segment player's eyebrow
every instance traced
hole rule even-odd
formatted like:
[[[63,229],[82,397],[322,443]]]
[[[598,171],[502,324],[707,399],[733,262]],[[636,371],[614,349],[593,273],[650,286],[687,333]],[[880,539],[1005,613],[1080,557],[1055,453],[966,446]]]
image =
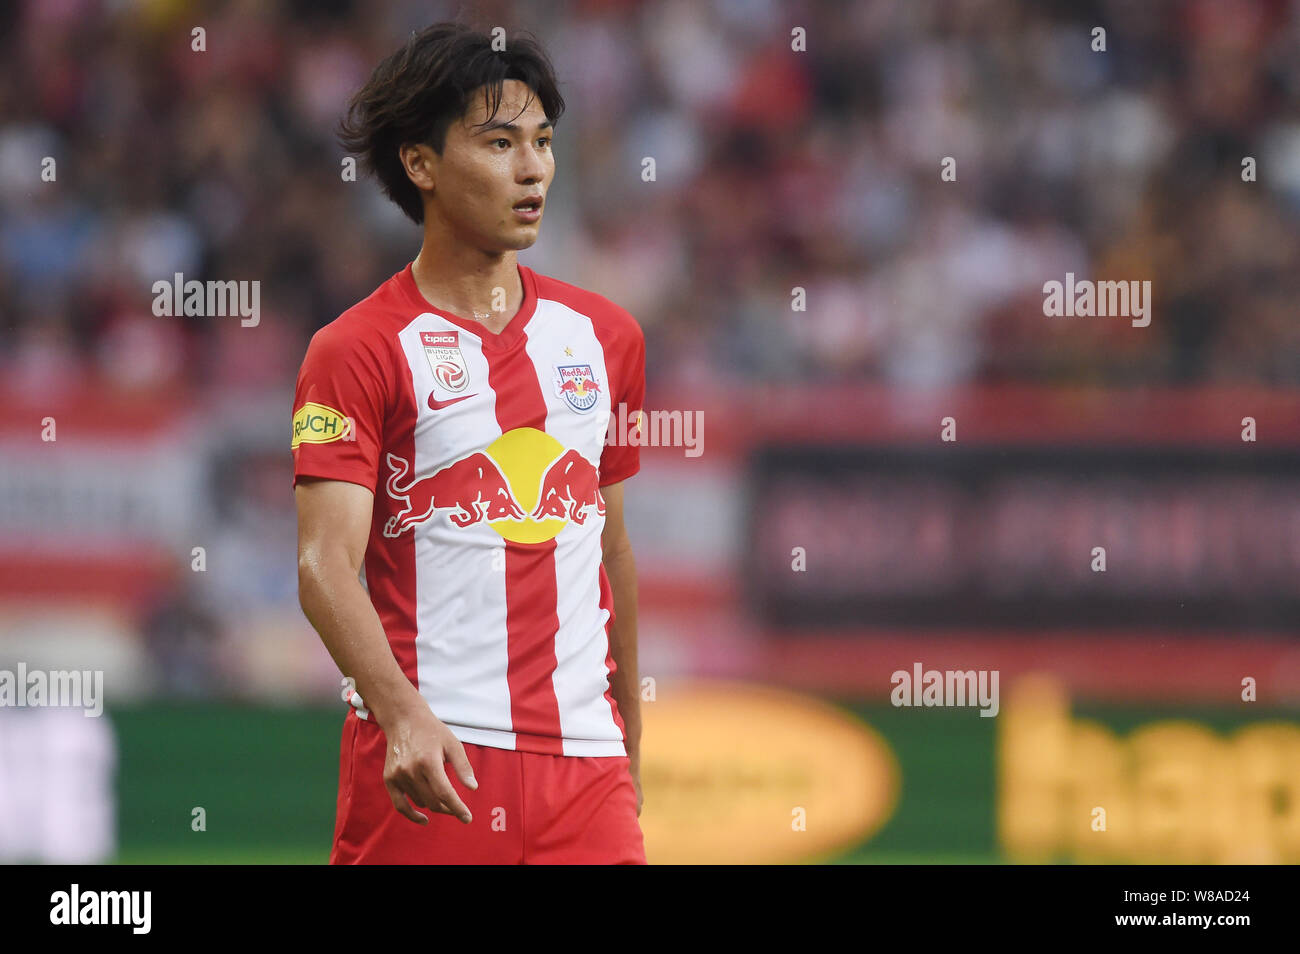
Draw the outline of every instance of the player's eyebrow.
[[[512,132],[518,132],[521,127],[513,122],[507,121],[500,121],[487,126],[473,135],[476,136],[491,132],[495,130],[502,129]],[[553,129],[553,123],[548,119],[538,124],[537,128],[539,132],[545,129]]]

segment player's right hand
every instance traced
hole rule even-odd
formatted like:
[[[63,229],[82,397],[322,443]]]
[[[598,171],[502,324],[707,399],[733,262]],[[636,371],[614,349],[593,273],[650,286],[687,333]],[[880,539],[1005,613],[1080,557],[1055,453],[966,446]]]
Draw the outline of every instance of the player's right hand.
[[[468,825],[473,816],[451,785],[444,764],[450,762],[462,782],[471,790],[476,790],[478,786],[462,743],[422,702],[384,726],[387,748],[383,779],[395,809],[413,822],[427,826],[429,818],[411,805],[455,816]]]

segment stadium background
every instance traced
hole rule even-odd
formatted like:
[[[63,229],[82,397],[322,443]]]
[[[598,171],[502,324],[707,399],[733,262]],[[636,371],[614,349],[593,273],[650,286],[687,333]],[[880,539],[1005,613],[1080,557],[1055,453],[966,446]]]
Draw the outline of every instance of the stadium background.
[[[714,2],[428,3],[25,0],[0,10],[0,669],[103,669],[108,714],[0,708],[0,859],[11,861],[324,861],[332,828],[339,726],[338,673],[298,608],[288,426],[293,381],[309,335],[412,258],[419,236],[368,180],[345,181],[332,124],[375,62],[412,30],[449,15],[536,33],[552,51],[569,105],[556,139],[558,169],[539,243],[521,261],[622,303],[647,333],[648,407],[701,415],[702,453],[652,446],[628,491],[629,522],[640,570],[640,667],[647,686],[644,821],[651,861],[1300,861],[1300,646],[1296,640],[1300,490],[1300,4],[1292,2]],[[1153,321],[1044,317],[1042,284],[1077,277],[1152,281]],[[1001,712],[891,706],[891,672],[924,668],[999,671]],[[179,271],[188,278],[261,281],[261,319],[154,317],[152,284]],[[1092,572],[1094,546],[1107,547],[1107,572]],[[1091,829],[1096,806],[1108,808],[1108,831]]]

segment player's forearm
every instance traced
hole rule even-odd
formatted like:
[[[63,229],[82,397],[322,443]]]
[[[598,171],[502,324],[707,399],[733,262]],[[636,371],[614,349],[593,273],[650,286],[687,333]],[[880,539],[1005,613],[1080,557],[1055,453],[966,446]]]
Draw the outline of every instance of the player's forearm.
[[[381,726],[389,724],[409,707],[424,705],[419,693],[401,670],[394,656],[376,611],[359,579],[342,556],[332,558],[302,559],[299,566],[299,596],[302,609],[342,673],[353,678],[364,704]]]
[[[611,691],[624,722],[629,755],[638,755],[641,736],[640,696],[637,651],[637,587],[635,559],[629,545],[605,556],[603,561],[613,594],[615,620],[610,631],[611,653],[617,668],[611,680]]]

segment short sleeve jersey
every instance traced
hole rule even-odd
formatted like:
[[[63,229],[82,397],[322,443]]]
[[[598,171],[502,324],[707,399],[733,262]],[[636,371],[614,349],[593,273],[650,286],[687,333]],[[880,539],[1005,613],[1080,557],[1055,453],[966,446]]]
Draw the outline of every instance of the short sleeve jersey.
[[[297,380],[293,420],[294,483],[305,476],[347,481],[372,489],[375,502],[362,576],[397,662],[437,715],[462,742],[548,754],[607,757],[626,754],[623,722],[610,689],[613,594],[602,563],[601,536],[605,518],[601,489],[639,471],[639,449],[634,435],[644,400],[644,336],[627,311],[596,294],[518,266],[524,294],[520,309],[500,334],[432,306],[420,293],[408,266],[312,337]]]

